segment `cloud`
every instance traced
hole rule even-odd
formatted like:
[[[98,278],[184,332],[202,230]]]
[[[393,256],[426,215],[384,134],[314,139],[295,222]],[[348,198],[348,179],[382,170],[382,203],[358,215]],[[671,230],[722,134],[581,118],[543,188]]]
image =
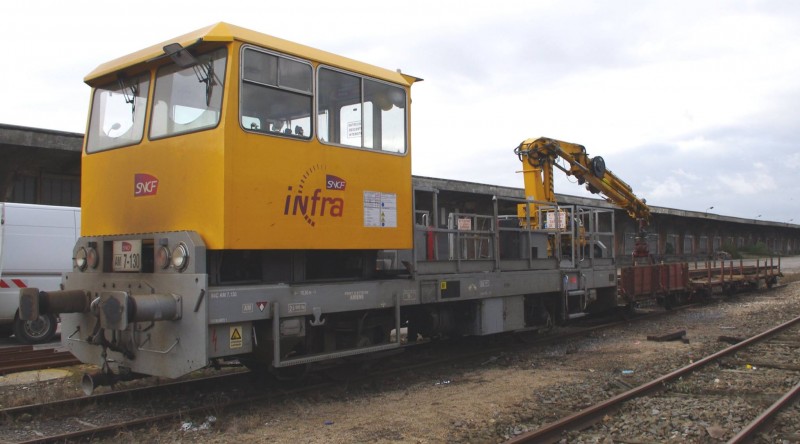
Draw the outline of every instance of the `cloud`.
[[[268,3],[230,1],[222,11],[203,0],[188,9],[179,4],[140,0],[139,7],[121,14],[98,1],[78,0],[71,2],[9,2],[0,16],[0,25],[11,35],[23,36],[25,44],[9,46],[5,58],[16,61],[0,83],[0,123],[82,132],[90,93],[81,78],[98,64],[221,20],[311,46],[426,79],[412,88],[412,143],[415,174],[521,187],[519,165],[511,150],[524,138],[543,136],[584,144],[591,156],[602,155],[610,169],[653,205],[702,210],[713,205],[721,214],[749,216],[756,212],[779,220],[800,219],[800,201],[780,200],[797,189],[795,182],[800,164],[800,106],[800,2],[773,0],[744,2],[679,0],[667,2],[516,0],[471,5],[455,0],[428,1],[412,0],[388,13],[377,3],[365,0],[309,1],[299,15],[296,8],[277,8]],[[588,194],[565,177],[556,177],[557,193]]]
[[[796,169],[800,168],[800,153],[794,153],[789,156],[786,161],[785,165],[790,168],[792,169]]]
[[[677,177],[685,179],[692,182],[697,182],[701,180],[701,176],[687,172],[682,169],[679,169],[672,172],[677,176]]]
[[[679,180],[674,177],[668,177],[658,181],[650,179],[644,180],[644,195],[646,195],[648,200],[660,199],[664,198],[671,199],[680,198],[684,197],[684,186]]]
[[[731,174],[720,173],[715,176],[717,181],[723,185],[723,189],[725,189],[732,193],[742,196],[747,196],[758,195],[765,192],[777,190],[778,186],[776,180],[762,163],[754,164],[755,170],[747,174],[739,172]]]
[[[674,144],[680,152],[690,155],[704,155],[704,156],[718,152],[721,148],[718,144],[718,140],[710,139],[704,135],[700,134],[697,134],[688,139],[680,139],[675,141]]]

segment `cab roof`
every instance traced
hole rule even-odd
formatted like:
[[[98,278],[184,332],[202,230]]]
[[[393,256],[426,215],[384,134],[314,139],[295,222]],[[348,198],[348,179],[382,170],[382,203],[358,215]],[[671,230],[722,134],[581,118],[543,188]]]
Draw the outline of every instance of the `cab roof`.
[[[110,80],[108,76],[121,70],[164,56],[164,46],[173,43],[179,43],[182,47],[187,47],[200,41],[207,42],[226,42],[239,41],[252,44],[301,58],[345,69],[391,82],[409,86],[415,82],[423,79],[389,70],[324,51],[223,22],[220,22],[189,33],[102,64],[97,67],[84,78],[84,82],[91,86],[96,86]]]

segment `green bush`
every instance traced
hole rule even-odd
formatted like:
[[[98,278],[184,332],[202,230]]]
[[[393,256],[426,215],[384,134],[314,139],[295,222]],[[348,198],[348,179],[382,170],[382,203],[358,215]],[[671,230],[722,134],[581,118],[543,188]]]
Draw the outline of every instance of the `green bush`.
[[[765,257],[772,255],[766,244],[760,242],[755,245],[741,248],[741,252],[748,255]]]
[[[729,253],[731,259],[741,259],[745,257],[770,257],[772,254],[764,243],[759,242],[755,245],[743,247],[739,248],[732,244],[728,243],[723,244],[721,250]]]
[[[739,250],[735,245],[729,243],[725,243],[724,245],[723,243],[721,250],[726,252],[730,254],[730,258],[733,259],[740,259],[742,258],[742,254]]]

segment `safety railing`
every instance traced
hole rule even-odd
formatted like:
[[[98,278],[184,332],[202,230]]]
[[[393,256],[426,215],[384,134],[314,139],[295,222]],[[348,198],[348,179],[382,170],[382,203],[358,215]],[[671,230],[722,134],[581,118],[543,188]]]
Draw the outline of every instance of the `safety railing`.
[[[415,211],[414,255],[414,270],[424,273],[437,273],[479,271],[592,267],[598,263],[614,264],[615,251],[613,210],[573,205],[562,206],[551,203],[508,198],[500,199],[494,198],[494,214],[483,214],[454,211],[442,215],[441,226],[435,226],[429,211]],[[518,215],[498,215],[498,202],[504,203],[503,208],[518,206]],[[434,207],[432,214],[438,214],[439,209]]]

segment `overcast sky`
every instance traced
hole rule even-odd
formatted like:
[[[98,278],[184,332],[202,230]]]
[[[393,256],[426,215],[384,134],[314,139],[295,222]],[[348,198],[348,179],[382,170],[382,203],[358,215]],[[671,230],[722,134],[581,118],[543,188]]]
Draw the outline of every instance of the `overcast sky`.
[[[426,79],[412,88],[412,137],[414,174],[521,187],[520,165],[512,150],[525,138],[544,136],[583,144],[591,156],[603,155],[607,166],[651,205],[699,211],[748,218],[800,224],[800,198],[797,194],[800,169],[800,1],[624,1],[473,1],[408,0],[401,2],[313,0],[288,2],[226,0],[179,2],[140,0],[132,2],[27,0],[1,3],[0,26],[6,37],[0,82],[0,123],[77,132],[84,131],[90,91],[81,79],[99,64],[202,27],[224,21]],[[563,194],[589,195],[560,175],[555,190]]]

